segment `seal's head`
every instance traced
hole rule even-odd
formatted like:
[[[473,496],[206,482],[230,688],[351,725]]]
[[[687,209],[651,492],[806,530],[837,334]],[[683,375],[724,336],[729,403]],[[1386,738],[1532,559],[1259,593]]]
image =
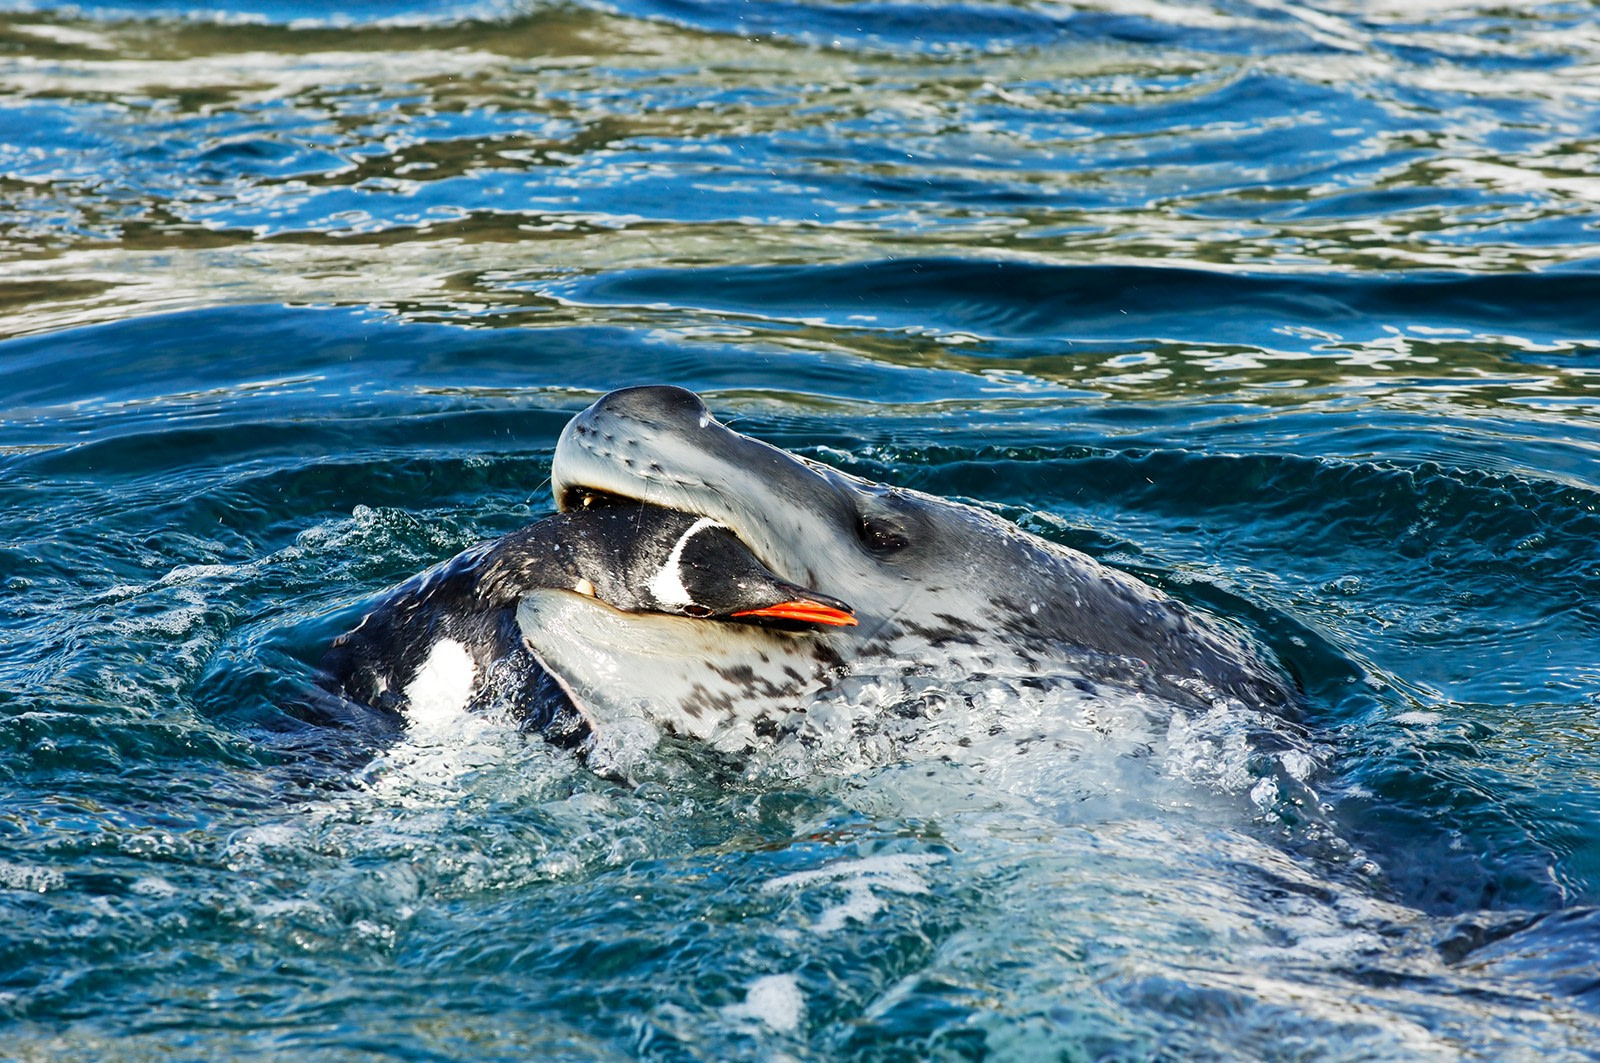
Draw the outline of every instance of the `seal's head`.
[[[556,590],[537,590],[522,597],[516,617],[528,646],[591,720],[641,714],[670,729],[699,736],[744,735],[792,709],[843,672],[888,672],[958,655],[972,658],[972,669],[1077,676],[1192,698],[1194,687],[1260,704],[1286,705],[1291,699],[1278,677],[1237,637],[1133,578],[1025,533],[988,511],[917,492],[870,483],[733,431],[717,421],[696,394],[674,387],[641,387],[612,392],[575,417],[559,438],[552,466],[552,491],[565,512],[592,511],[641,502],[685,515],[686,554],[698,535],[726,531],[777,581],[850,600],[860,627],[817,627],[796,632],[623,612],[592,598]]]

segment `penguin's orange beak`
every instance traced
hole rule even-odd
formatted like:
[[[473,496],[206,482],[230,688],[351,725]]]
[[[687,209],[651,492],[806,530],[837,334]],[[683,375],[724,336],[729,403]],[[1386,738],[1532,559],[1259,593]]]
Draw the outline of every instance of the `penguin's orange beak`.
[[[855,626],[859,622],[849,611],[806,599],[796,599],[761,608],[733,613],[732,617],[767,617],[830,626]]]

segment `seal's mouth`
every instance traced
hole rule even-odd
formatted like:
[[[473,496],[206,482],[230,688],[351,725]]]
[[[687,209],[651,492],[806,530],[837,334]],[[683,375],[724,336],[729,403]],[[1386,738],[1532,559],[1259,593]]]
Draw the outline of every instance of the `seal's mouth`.
[[[642,499],[635,499],[611,492],[579,485],[572,485],[564,489],[556,500],[558,510],[563,512],[637,504]],[[699,517],[704,514],[691,514]]]

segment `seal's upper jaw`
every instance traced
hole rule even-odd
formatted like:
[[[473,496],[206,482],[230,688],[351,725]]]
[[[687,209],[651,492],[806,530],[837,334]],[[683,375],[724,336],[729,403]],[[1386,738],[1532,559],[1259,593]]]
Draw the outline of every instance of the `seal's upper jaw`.
[[[695,446],[697,436],[713,425],[726,432],[696,395],[679,387],[632,387],[607,394],[572,419],[561,432],[552,461],[552,488],[558,508],[564,511],[617,500],[640,501],[723,520],[723,514],[706,512],[695,504],[698,485],[666,472],[667,451]]]
[[[559,509],[567,510],[625,499],[710,518],[730,529],[774,574],[807,588],[837,576],[820,563],[815,540],[854,529],[854,507],[832,483],[837,477],[775,447],[733,431],[714,419],[697,396],[676,387],[643,387],[609,393],[573,418],[561,433],[551,464],[552,489]]]

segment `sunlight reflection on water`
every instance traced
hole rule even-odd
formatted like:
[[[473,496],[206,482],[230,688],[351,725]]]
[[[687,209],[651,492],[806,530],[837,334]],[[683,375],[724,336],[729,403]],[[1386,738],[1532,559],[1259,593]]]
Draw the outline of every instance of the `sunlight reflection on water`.
[[[1600,748],[1595,733],[1600,303],[1595,297],[1600,42],[1589,3],[1278,2],[414,4],[397,0],[342,10],[248,0],[213,9],[134,3],[12,6],[0,19],[0,653],[0,1017],[23,1057],[342,1056],[380,1046],[403,1058],[976,1058],[1080,1051],[1086,1057],[1482,1058],[1588,1052],[1599,1035],[1590,958],[1600,881]],[[1284,659],[1307,688],[1304,721],[1258,721],[1230,706],[1190,718],[966,677],[938,711],[897,715],[884,692],[851,688],[776,746],[739,764],[658,733],[620,781],[494,717],[442,721],[387,745],[296,722],[320,648],[372,593],[549,510],[549,451],[568,416],[608,388],[661,379],[697,388],[738,427],[860,476],[974,501],[1229,618]]]

